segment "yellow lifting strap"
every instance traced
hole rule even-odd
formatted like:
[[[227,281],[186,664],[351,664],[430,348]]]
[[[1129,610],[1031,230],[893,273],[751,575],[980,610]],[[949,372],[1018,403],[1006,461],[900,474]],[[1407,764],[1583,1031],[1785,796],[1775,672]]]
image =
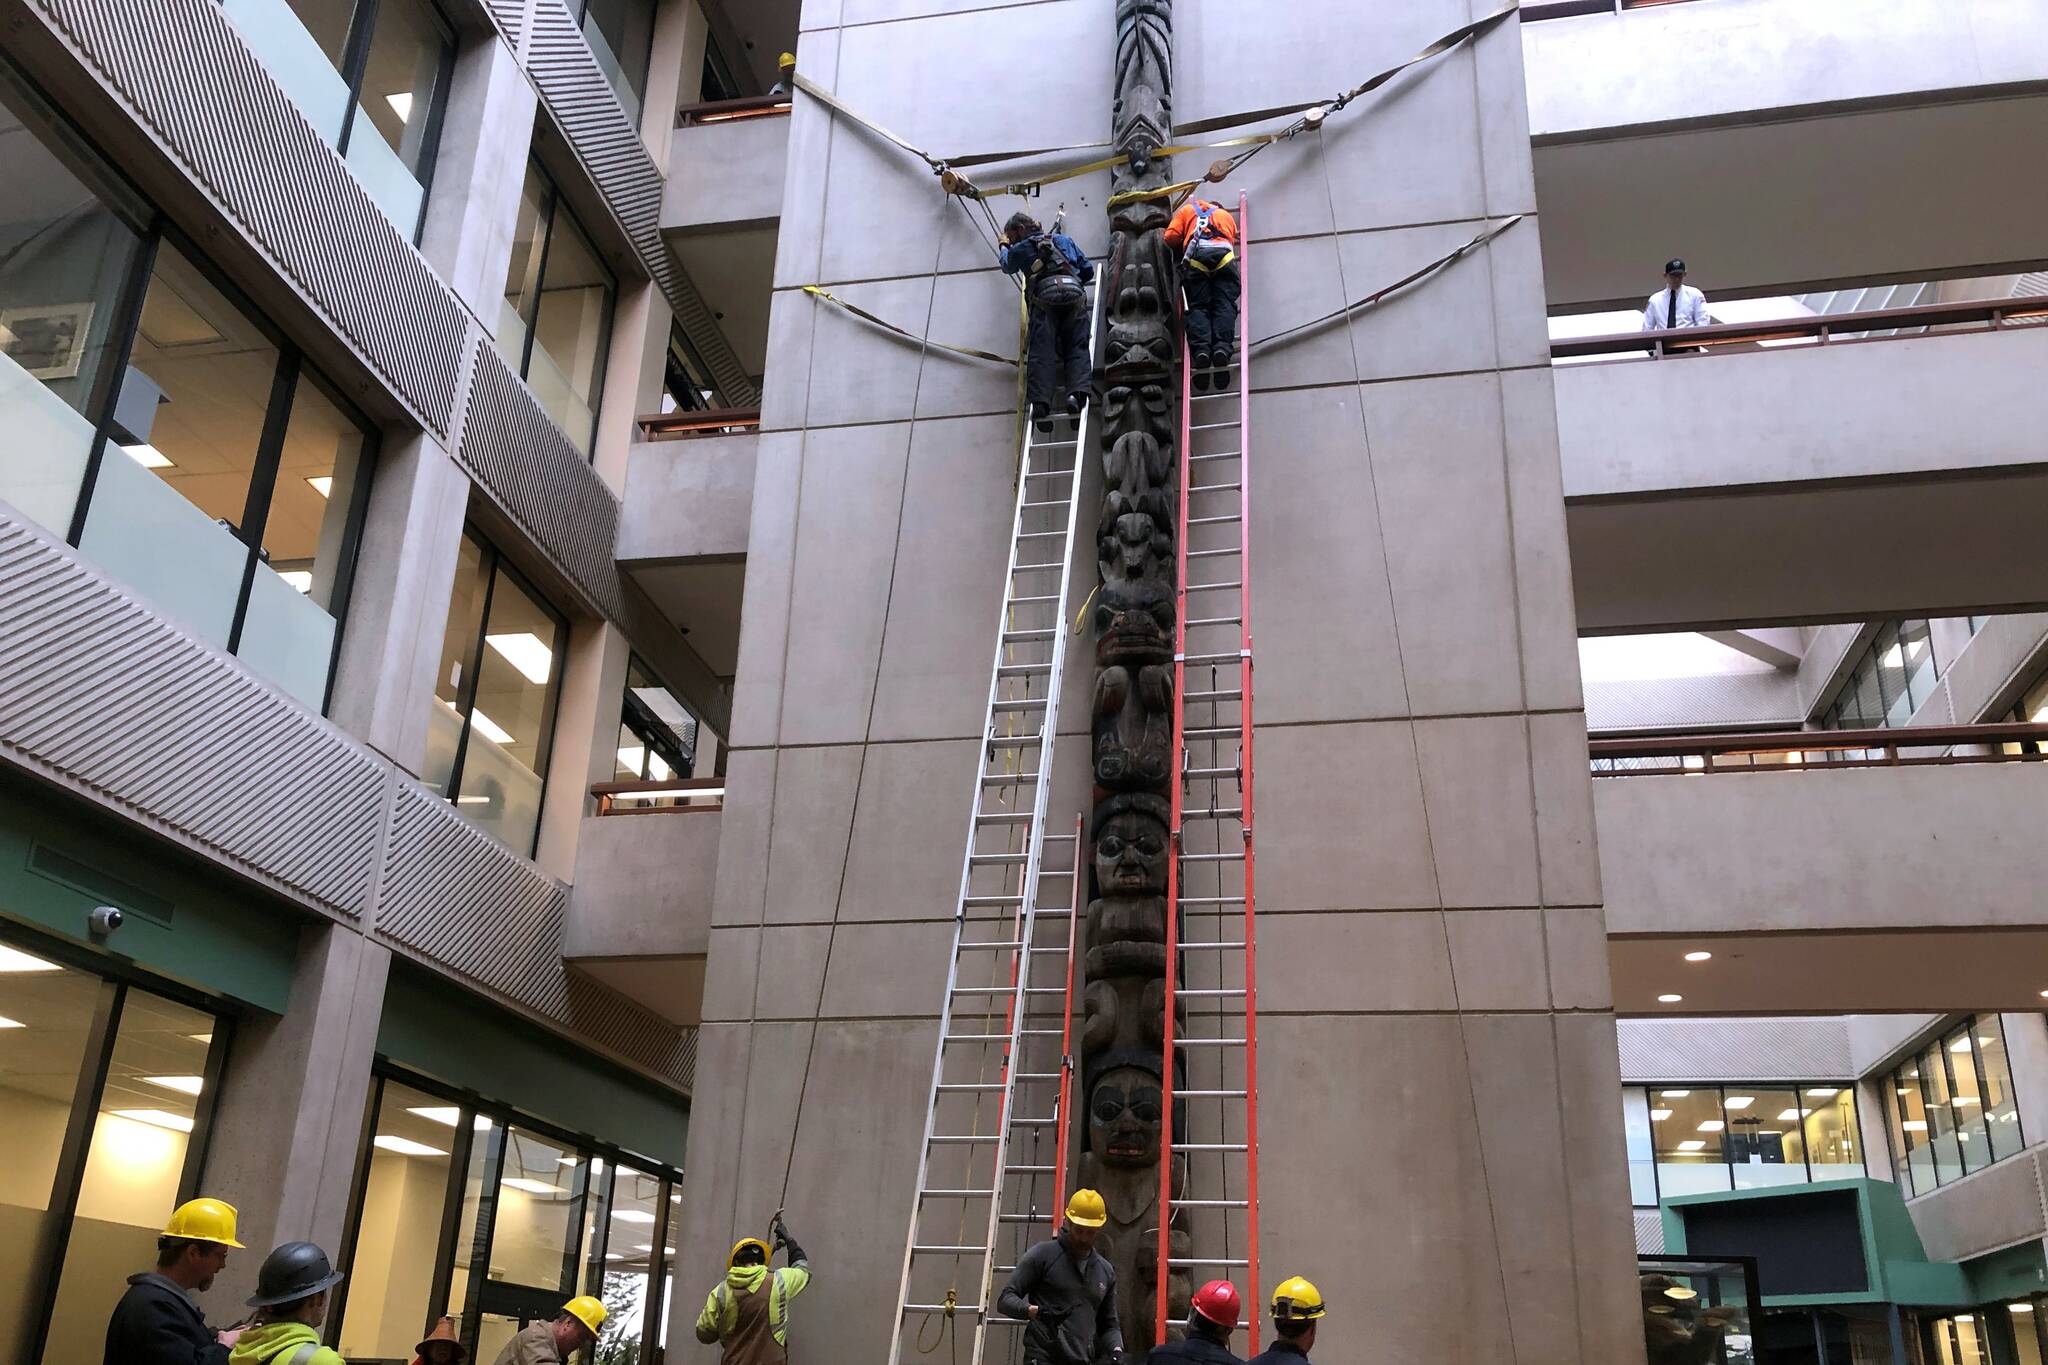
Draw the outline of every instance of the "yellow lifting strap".
[[[807,284],[801,286],[804,292],[834,306],[872,325],[903,338],[915,345],[1008,367],[1019,366],[1019,360],[976,349],[930,340],[848,302],[819,286]]]
[[[1376,306],[1390,296],[1439,272],[1497,238],[1521,221],[1524,215],[1516,214],[1483,229],[1467,242],[1396,281],[1328,313],[1250,342],[1249,347],[1260,348],[1295,335],[1313,330],[1357,312]]]

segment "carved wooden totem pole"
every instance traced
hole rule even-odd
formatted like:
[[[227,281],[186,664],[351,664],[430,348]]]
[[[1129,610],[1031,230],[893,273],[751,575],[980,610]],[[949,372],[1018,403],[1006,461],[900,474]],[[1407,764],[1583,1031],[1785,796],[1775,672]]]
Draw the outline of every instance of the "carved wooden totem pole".
[[[1169,203],[1152,198],[1113,201],[1100,417],[1105,496],[1097,531],[1101,583],[1093,615],[1098,666],[1093,707],[1093,898],[1088,907],[1082,1070],[1086,1105],[1081,1180],[1102,1192],[1108,1206],[1107,1249],[1116,1271],[1125,1348],[1136,1359],[1154,1342],[1168,860],[1171,855],[1168,786],[1174,775],[1172,744],[1179,347],[1176,262],[1164,239]],[[1114,192],[1158,190],[1169,182],[1168,164],[1152,155],[1171,133],[1171,0],[1118,0],[1113,139],[1130,160],[1113,175]],[[1184,1318],[1190,1293],[1187,1273],[1175,1271],[1168,1287],[1169,1320]],[[1186,1231],[1175,1229],[1175,1253],[1185,1256]]]

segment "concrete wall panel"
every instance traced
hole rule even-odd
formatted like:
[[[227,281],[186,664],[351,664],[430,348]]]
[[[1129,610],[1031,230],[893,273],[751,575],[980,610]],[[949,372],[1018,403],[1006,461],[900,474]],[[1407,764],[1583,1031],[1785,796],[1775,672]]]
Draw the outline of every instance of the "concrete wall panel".
[[[1409,723],[1262,727],[1256,737],[1260,798],[1259,896],[1262,910],[1390,909],[1435,907],[1435,882],[1414,741]]]
[[[576,847],[576,872],[562,945],[564,957],[669,956],[706,954],[722,822],[721,815],[710,810],[671,815],[588,817],[583,820]]]
[[[1537,845],[1524,718],[1514,715],[1415,720],[1414,730],[1438,895],[1445,906],[1478,907],[1524,906],[1539,903]]]
[[[635,443],[628,464],[615,557],[622,562],[740,556],[747,553],[758,467],[759,435],[745,434],[689,440]]]
[[[2021,1242],[2041,1238],[2048,1230],[2048,1210],[2044,1210],[2039,1149],[2030,1149],[2016,1158],[1998,1162],[1909,1202],[1907,1207],[1930,1260],[1961,1260]]]

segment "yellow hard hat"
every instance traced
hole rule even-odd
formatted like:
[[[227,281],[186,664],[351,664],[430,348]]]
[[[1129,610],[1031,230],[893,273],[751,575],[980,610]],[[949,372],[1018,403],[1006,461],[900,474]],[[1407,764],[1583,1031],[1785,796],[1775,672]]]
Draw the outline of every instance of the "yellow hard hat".
[[[1070,1199],[1065,1210],[1066,1220],[1082,1227],[1099,1228],[1107,1222],[1106,1206],[1102,1196],[1096,1190],[1084,1188],[1076,1191]]]
[[[749,1237],[738,1240],[730,1250],[728,1258],[728,1268],[734,1265],[740,1252],[750,1246],[760,1248],[764,1263],[772,1258],[772,1252],[766,1243],[760,1239]]]
[[[607,1316],[607,1310],[598,1298],[586,1295],[573,1298],[565,1304],[562,1311],[580,1321],[595,1337]]]
[[[235,1207],[220,1200],[201,1197],[189,1201],[175,1208],[161,1236],[211,1242],[242,1250],[244,1245],[236,1240],[237,1212]]]
[[[1272,1300],[1272,1315],[1276,1321],[1307,1321],[1321,1318],[1326,1312],[1323,1298],[1317,1288],[1305,1278],[1296,1276],[1285,1281],[1276,1288]]]
[[[779,56],[779,68],[785,72],[793,68],[796,64],[796,58],[794,54],[789,52],[782,52]]]

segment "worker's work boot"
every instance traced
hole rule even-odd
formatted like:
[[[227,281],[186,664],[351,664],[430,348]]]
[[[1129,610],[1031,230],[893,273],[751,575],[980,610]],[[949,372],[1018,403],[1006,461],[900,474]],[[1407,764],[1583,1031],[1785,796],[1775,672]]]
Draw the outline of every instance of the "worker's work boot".
[[[1035,431],[1042,435],[1050,434],[1052,429],[1050,419],[1050,405],[1041,401],[1035,401],[1030,404],[1030,414]]]
[[[1078,424],[1087,402],[1087,394],[1079,392],[1073,392],[1068,395],[1065,402],[1066,413]]]
[[[1210,365],[1210,356],[1206,353],[1196,353],[1191,356],[1191,388],[1193,392],[1205,392],[1210,388],[1208,371]]]

